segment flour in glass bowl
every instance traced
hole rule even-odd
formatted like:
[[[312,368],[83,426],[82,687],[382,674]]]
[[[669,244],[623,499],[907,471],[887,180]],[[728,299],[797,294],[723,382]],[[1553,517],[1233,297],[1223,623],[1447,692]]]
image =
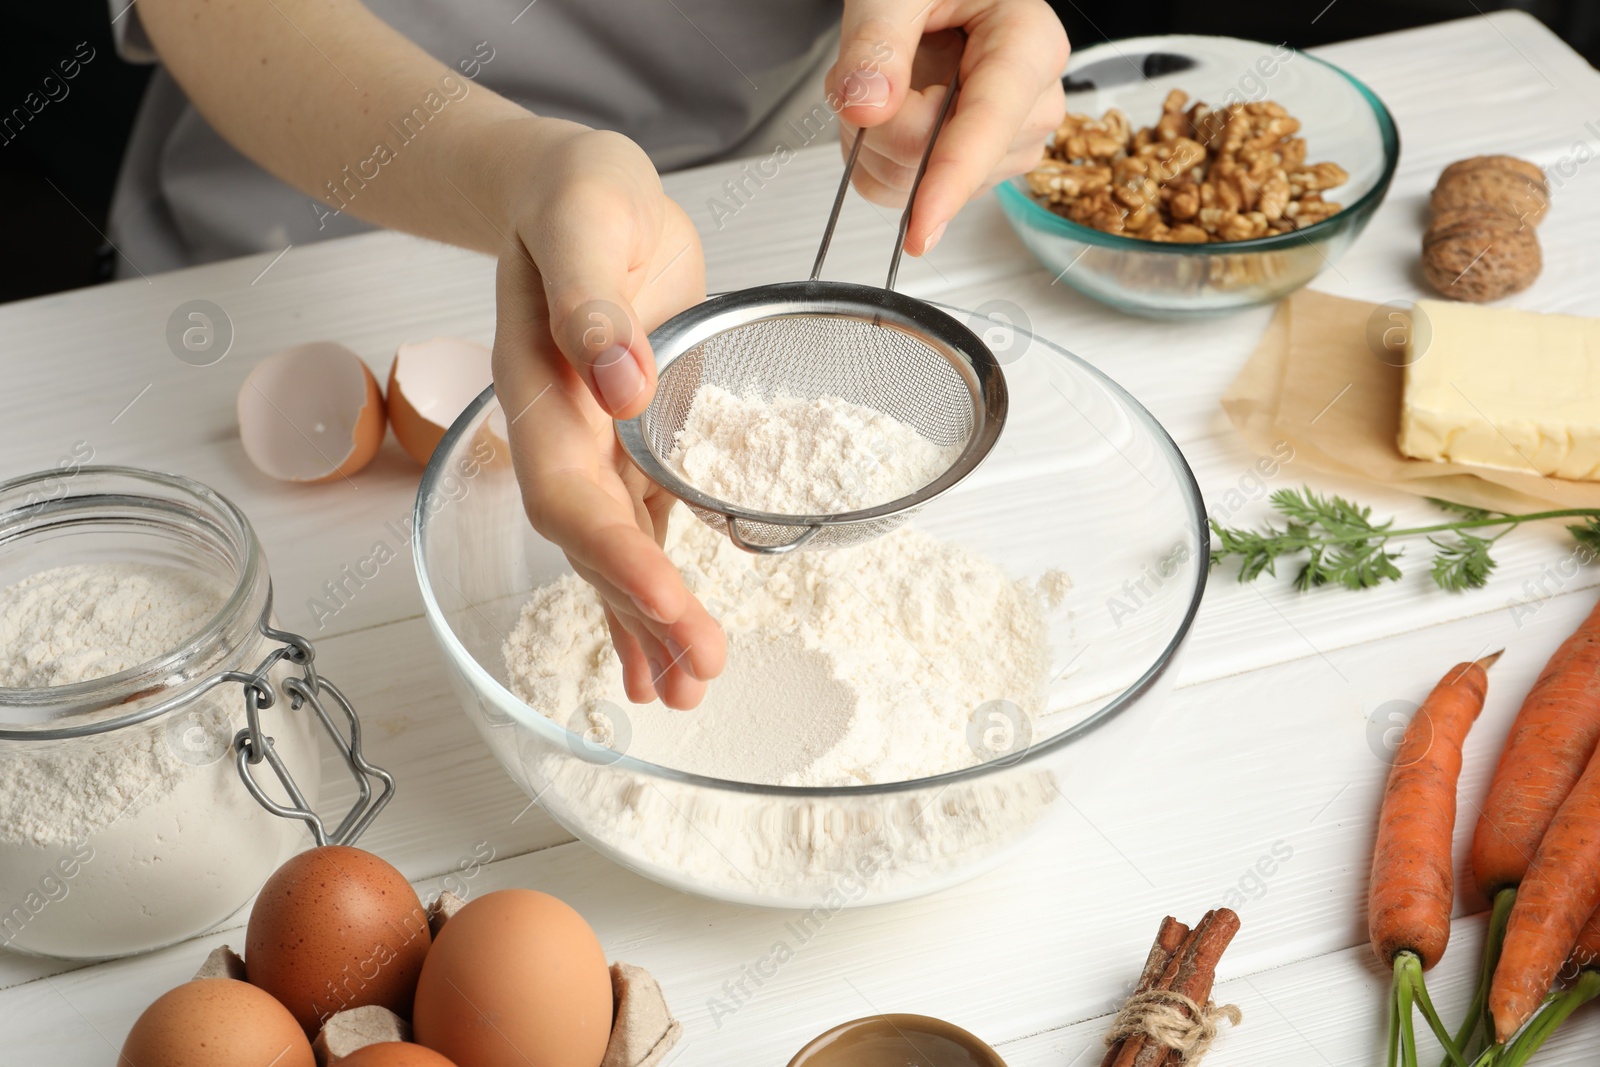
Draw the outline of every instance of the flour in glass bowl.
[[[224,918],[252,895],[264,877],[303,835],[297,824],[266,815],[240,783],[225,746],[243,719],[240,688],[224,685],[191,702],[183,712],[92,737],[44,742],[0,742],[0,945],[53,955],[97,956],[176,939],[196,930],[197,917]],[[36,573],[0,591],[0,688],[48,688],[103,678],[168,655],[198,633],[229,597],[229,585],[192,569],[132,561],[65,565]],[[274,731],[280,752],[293,768],[316,758],[308,734],[281,727]]]
[[[1054,570],[1035,583],[1013,580],[993,560],[909,525],[841,550],[752,555],[678,508],[663,546],[687,585],[721,623],[728,637],[728,665],[692,712],[629,703],[597,593],[573,574],[534,590],[503,648],[510,689],[528,705],[578,734],[649,763],[726,781],[769,785],[841,788],[921,779],[977,765],[998,754],[989,748],[997,715],[1027,740],[1043,710],[1050,665],[1047,612],[1058,606],[1071,580]],[[931,884],[993,856],[1040,819],[1058,794],[1049,770],[1023,770],[920,792],[816,800],[742,801],[671,781],[640,778],[529,743],[519,750],[527,785],[559,815],[564,806],[596,842],[670,881],[722,895],[795,901],[828,894],[843,876],[866,878],[889,862],[900,873]],[[908,424],[837,397],[766,399],[707,385],[698,389],[669,461],[696,488],[733,504],[783,514],[827,513],[870,507],[913,493],[952,466],[961,447],[937,445]]]
[[[1043,708],[1050,667],[1047,616],[1071,582],[1052,571],[1036,585],[1010,579],[998,565],[969,549],[909,525],[851,548],[774,557],[745,553],[680,508],[673,513],[665,548],[693,593],[707,605],[729,635],[729,663],[696,710],[629,703],[597,595],[574,574],[534,590],[504,647],[512,692],[553,720],[647,762],[725,780],[789,786],[855,786],[922,778],[975,765],[992,756],[973,740],[987,725],[984,710],[1002,706],[1029,731]],[[842,822],[828,803],[802,806],[769,832],[712,834],[737,812],[700,793],[665,783],[644,789],[634,777],[571,759],[533,753],[530,779],[554,780],[557,793],[584,798],[591,829],[622,854],[668,869],[701,886],[723,883],[739,892],[795,894],[884,854],[935,879],[1036,823],[1057,795],[1046,771],[948,788],[933,805],[911,793],[874,800],[873,816]]]
[[[633,705],[628,701],[597,593],[574,574],[534,590],[504,648],[513,692],[566,726],[575,710],[611,706],[627,716],[627,753],[650,762],[707,776],[769,785],[846,786],[922,778],[982,762],[967,731],[976,710],[991,701],[1008,701],[1030,718],[1042,709],[1049,654],[1042,596],[1029,583],[1010,580],[996,563],[909,525],[851,548],[771,557],[748,554],[680,509],[674,512],[665,548],[690,589],[718,618],[730,641],[727,668],[695,711],[675,711],[662,704]]]

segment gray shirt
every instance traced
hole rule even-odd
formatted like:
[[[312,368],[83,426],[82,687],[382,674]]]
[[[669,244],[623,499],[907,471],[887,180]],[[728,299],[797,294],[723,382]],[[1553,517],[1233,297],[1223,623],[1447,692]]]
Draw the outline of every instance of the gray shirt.
[[[536,0],[523,6],[523,0],[368,0],[374,13],[459,74],[458,92],[480,84],[538,113],[624,133],[643,147],[662,171],[742,154],[771,152],[778,125],[793,115],[814,113],[823,101],[820,77],[834,58],[840,0]],[[109,237],[123,255],[118,275],[154,272],[365,231],[369,225],[283,184],[232,148],[199,115],[164,69],[153,76],[135,124],[112,203]],[[128,0],[110,0],[119,51],[128,60],[153,63],[157,59]],[[441,91],[436,107],[448,107],[449,93]],[[428,121],[423,109],[411,125]]]

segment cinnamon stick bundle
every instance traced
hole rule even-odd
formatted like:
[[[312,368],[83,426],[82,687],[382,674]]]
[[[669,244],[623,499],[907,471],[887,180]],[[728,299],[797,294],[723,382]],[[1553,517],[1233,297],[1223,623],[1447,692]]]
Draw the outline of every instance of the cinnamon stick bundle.
[[[1240,919],[1230,908],[1211,910],[1191,929],[1169,916],[1164,919],[1132,999],[1153,990],[1179,993],[1204,1009],[1209,1000],[1221,955],[1240,928]],[[1150,1039],[1146,1034],[1138,1032],[1127,1035],[1109,1048],[1101,1067],[1173,1067],[1183,1061],[1182,1054]]]
[[[1181,948],[1190,931],[1188,926],[1171,915],[1164,917],[1132,995],[1136,996],[1151,989],[1165,971],[1170,960]],[[1100,1067],[1114,1067],[1126,1039],[1120,1039],[1110,1044]]]

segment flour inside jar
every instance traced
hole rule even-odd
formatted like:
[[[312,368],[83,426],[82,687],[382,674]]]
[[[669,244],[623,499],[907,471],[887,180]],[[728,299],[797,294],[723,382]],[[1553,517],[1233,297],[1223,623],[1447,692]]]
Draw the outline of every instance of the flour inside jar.
[[[242,785],[230,757],[232,738],[244,723],[242,689],[230,683],[209,689],[157,718],[102,733],[42,742],[0,741],[0,899],[8,908],[0,945],[69,958],[113,955],[175,941],[226,917],[253,893],[267,873],[304,839],[303,827],[268,814]],[[0,688],[40,690],[103,679],[177,653],[225,608],[234,586],[200,568],[131,561],[95,561],[42,569],[0,590]],[[262,714],[278,753],[292,768],[315,767],[316,752],[306,723],[279,704]],[[252,667],[266,651],[258,633],[243,656]],[[49,885],[58,885],[57,895],[40,894]]]

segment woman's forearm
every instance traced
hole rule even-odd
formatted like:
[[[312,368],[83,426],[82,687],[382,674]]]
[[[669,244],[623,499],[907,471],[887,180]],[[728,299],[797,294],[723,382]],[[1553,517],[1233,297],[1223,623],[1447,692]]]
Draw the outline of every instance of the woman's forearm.
[[[307,212],[321,224],[333,213],[348,213],[376,224],[490,252],[500,248],[509,234],[514,191],[543,148],[580,128],[558,120],[542,119],[476,83],[462,71],[441,64],[353,0],[140,0],[137,10],[162,61],[206,120],[240,152],[308,196]],[[489,52],[463,56],[473,74]]]

